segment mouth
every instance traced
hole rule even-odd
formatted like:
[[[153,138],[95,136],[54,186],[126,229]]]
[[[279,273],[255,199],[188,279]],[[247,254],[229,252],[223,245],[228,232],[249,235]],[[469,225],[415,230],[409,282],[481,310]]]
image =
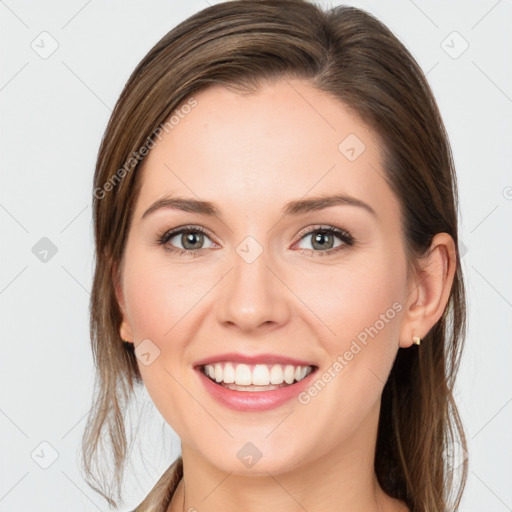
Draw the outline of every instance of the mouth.
[[[230,361],[225,361],[212,364],[204,364],[197,367],[210,381],[220,386],[234,391],[257,392],[264,392],[292,386],[303,380],[318,368],[313,365],[275,364],[254,364],[238,363]]]
[[[251,354],[239,352],[231,352],[208,357],[195,362],[193,366],[205,391],[219,404],[238,412],[253,412],[257,413],[277,408],[297,398],[311,383],[319,367],[310,360],[293,358],[286,355],[272,354]]]

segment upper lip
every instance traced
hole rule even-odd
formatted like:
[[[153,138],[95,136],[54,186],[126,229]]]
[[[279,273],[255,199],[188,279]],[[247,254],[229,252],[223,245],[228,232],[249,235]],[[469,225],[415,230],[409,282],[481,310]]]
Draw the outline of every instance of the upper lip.
[[[251,355],[232,352],[226,353],[218,354],[198,360],[193,365],[197,367],[224,361],[239,363],[243,363],[251,365],[258,364],[285,364],[297,366],[315,366],[315,365],[307,361],[282,355],[265,353]]]

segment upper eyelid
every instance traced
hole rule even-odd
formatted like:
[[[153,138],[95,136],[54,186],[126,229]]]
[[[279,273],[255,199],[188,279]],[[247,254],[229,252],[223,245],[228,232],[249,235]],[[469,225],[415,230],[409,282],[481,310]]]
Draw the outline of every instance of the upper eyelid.
[[[298,236],[302,238],[302,237],[313,233],[319,231],[328,231],[333,232],[331,233],[340,237],[346,234],[347,236],[352,237],[351,233],[347,230],[343,228],[339,228],[335,226],[326,225],[322,224],[323,225],[314,225],[304,229],[299,232]]]

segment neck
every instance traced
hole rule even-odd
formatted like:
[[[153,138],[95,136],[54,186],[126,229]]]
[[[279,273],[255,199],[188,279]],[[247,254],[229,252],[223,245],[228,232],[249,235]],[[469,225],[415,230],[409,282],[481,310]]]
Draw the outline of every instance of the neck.
[[[231,512],[242,510],[249,512],[261,512],[261,510],[278,510],[284,512],[350,512],[362,510],[366,512],[390,512],[390,498],[383,493],[374,478],[370,478],[366,481],[357,482],[352,478],[348,478],[346,473],[339,479],[343,481],[342,487],[334,474],[327,474],[323,481],[314,481],[306,476],[308,472],[296,473],[253,477],[238,476],[228,473],[220,473],[216,482],[209,478],[196,481],[185,474],[173,498],[169,512],[212,512],[220,510]],[[303,486],[297,483],[302,480]]]

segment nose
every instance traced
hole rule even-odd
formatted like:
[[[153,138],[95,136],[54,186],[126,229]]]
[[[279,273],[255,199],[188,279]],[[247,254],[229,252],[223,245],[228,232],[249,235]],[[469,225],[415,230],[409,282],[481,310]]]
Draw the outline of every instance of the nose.
[[[226,326],[237,327],[242,331],[247,332],[276,328],[287,323],[290,317],[290,293],[287,288],[267,257],[267,252],[263,251],[254,261],[248,260],[236,253],[234,255],[232,269],[222,281],[222,287],[218,290],[217,301],[217,317],[219,322]]]

